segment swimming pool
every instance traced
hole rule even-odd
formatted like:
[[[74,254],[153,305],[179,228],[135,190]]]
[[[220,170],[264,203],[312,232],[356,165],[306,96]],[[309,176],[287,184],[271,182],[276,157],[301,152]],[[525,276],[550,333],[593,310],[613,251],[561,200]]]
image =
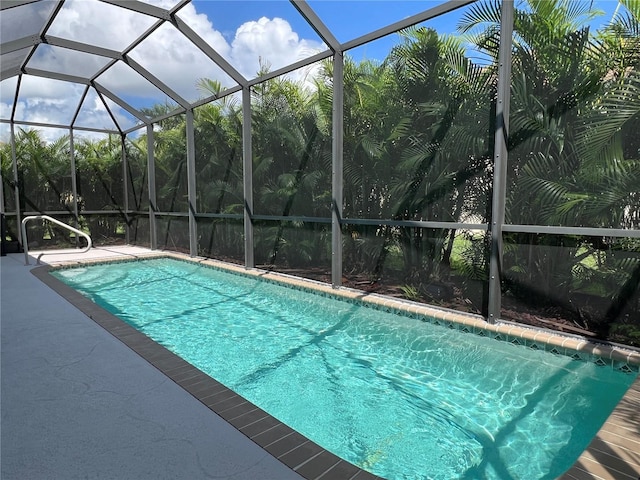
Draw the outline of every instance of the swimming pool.
[[[573,463],[636,376],[605,367],[469,334],[336,299],[328,298],[168,258],[58,270],[55,275],[249,400],[334,453],[378,475],[389,478],[555,478]]]

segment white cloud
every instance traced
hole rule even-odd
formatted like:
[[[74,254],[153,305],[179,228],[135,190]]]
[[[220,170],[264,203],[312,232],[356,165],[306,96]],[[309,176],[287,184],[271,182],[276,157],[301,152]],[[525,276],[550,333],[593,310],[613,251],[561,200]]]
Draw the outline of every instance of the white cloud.
[[[55,36],[86,43],[109,49],[120,50],[126,47],[155,22],[154,18],[131,11],[127,9],[96,1],[78,0],[67,0],[48,31],[49,35]]]
[[[97,83],[103,86],[113,93],[129,103],[135,108],[139,108],[150,107],[157,103],[164,103],[167,98],[165,94],[123,62],[119,62],[96,79]]]
[[[16,105],[15,120],[20,121],[48,124],[66,125],[70,123],[80,103],[85,86],[72,83],[30,76],[25,76],[21,83],[20,94]],[[100,129],[116,129],[104,106],[93,89],[91,88],[82,105],[77,121],[78,126]],[[123,129],[131,128],[134,124],[128,114],[112,102],[108,102],[112,112]],[[37,127],[42,133],[44,139],[48,141],[56,139],[62,130]],[[3,118],[8,118],[10,114],[10,105],[2,102],[0,108],[3,113]],[[9,112],[6,117],[4,111]],[[62,134],[69,133],[64,130]]]
[[[83,86],[67,82],[31,76],[24,76],[20,85],[20,89],[16,111],[15,119],[23,121],[59,124],[64,125],[70,122],[79,103],[83,90]]]
[[[0,118],[5,119],[10,119],[11,115],[12,103],[4,102],[0,102]]]
[[[10,141],[10,124],[0,123],[0,143],[9,143]]]
[[[29,68],[43,69],[65,74],[83,77],[89,77],[94,75],[112,59],[108,58],[68,49],[44,44],[40,44],[37,48],[35,53],[29,62]]]
[[[301,60],[327,48],[321,41],[300,38],[287,20],[278,17],[270,18],[263,16],[256,20],[243,23],[237,27],[233,40],[229,43],[220,31],[216,30],[206,15],[197,13],[193,5],[188,3],[178,14],[194,31],[204,39],[227,61],[246,78],[254,78],[260,69],[260,62],[270,66],[270,70],[276,70]]]
[[[0,82],[0,118],[5,119],[10,119],[11,115],[12,106],[14,101],[15,94],[15,90],[17,85],[17,77],[13,77],[7,79]]]
[[[212,23],[206,14],[197,12],[193,4],[189,3],[179,11],[178,16],[183,20],[201,37],[213,48],[221,55],[226,58],[229,55],[230,47],[223,34],[214,28]]]
[[[176,5],[177,4],[177,0],[141,0],[142,2],[162,8],[166,9],[170,9]]]
[[[79,112],[75,125],[82,127],[103,129],[116,130],[114,123],[101,100],[92,88],[88,93]],[[128,119],[123,122],[117,117],[119,124],[125,129],[129,127],[131,122]]]
[[[179,11],[178,16],[183,20],[246,78],[254,78],[262,63],[275,70],[298,61],[326,48],[321,42],[300,38],[285,19],[263,17],[238,26],[232,40],[228,41],[221,32],[215,29],[207,16],[196,11],[193,4],[188,4]],[[196,82],[203,77],[219,80],[225,86],[230,87],[235,83],[172,25],[166,23],[130,52],[131,57],[190,102],[204,95],[196,90]],[[49,30],[49,34],[111,49],[123,49],[156,21],[150,17],[100,2],[81,0],[68,0]],[[25,76],[16,118],[28,121],[47,122],[65,124],[71,120],[84,86]],[[124,64],[114,66],[96,80],[137,107],[143,107],[165,102],[166,96],[154,89],[151,95],[148,82]],[[76,75],[87,71],[89,63],[84,55],[47,56],[44,48],[43,54],[34,56],[32,67],[60,72],[64,70]],[[103,127],[106,112],[95,110],[96,127]],[[313,68],[291,73],[289,77],[302,80]],[[150,2],[166,8],[173,6],[175,0],[156,0]],[[128,114],[117,108],[114,114],[124,119]],[[8,106],[0,105],[3,116]],[[2,103],[7,104],[3,87]],[[48,52],[61,50],[49,47]]]
[[[231,58],[245,76],[253,77],[260,68],[259,61],[271,66],[269,67],[273,70],[286,66],[311,55],[323,49],[321,43],[308,40],[300,39],[287,21],[280,18],[270,19],[263,17],[256,21],[246,22],[237,29],[232,45]]]
[[[17,8],[10,8],[2,11],[3,22],[2,23],[2,30],[0,33],[0,38],[2,42],[15,40],[25,36],[37,34],[47,22],[50,12],[54,6],[54,2],[43,2],[39,4],[24,4]]]
[[[216,79],[227,86],[233,85],[233,81],[212,61],[173,26],[166,24],[159,28],[130,53],[131,57],[176,92],[188,101],[194,101],[203,96],[197,91],[196,84],[198,79],[203,77]],[[216,40],[224,42],[221,36]],[[221,45],[226,46],[226,42]]]
[[[300,38],[287,21],[277,17],[272,19],[263,17],[256,21],[246,22],[237,29],[235,37],[231,45],[231,52],[232,64],[237,65],[239,70],[246,77],[253,78],[262,66],[266,66],[268,70],[273,71],[290,65],[326,49],[323,43]],[[308,87],[312,87],[312,79],[317,73],[318,65],[311,65],[285,75],[290,79],[300,82]]]

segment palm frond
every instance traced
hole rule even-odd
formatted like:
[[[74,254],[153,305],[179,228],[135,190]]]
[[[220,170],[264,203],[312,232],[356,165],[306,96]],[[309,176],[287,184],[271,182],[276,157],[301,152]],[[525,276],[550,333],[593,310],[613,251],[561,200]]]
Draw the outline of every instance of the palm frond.
[[[583,125],[579,128],[577,137],[576,148],[577,153],[585,162],[598,161],[603,156],[610,161],[614,160],[611,156],[611,147],[613,138],[625,124],[640,115],[640,73],[633,72],[628,73],[627,77],[606,91],[600,100],[586,116],[583,121]]]
[[[373,159],[379,158],[383,155],[385,151],[383,142],[372,137],[372,136],[368,134],[361,137],[360,145],[367,156]]]
[[[462,33],[467,33],[476,27],[485,25],[490,26],[499,25],[501,16],[500,11],[500,2],[497,0],[493,0],[489,1],[479,2],[473,4],[464,14],[456,26],[457,30]]]

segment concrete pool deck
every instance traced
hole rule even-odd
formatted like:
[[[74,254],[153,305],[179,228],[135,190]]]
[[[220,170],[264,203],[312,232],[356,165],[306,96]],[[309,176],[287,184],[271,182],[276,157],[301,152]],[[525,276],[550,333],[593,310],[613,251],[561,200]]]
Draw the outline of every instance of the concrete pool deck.
[[[103,330],[32,275],[24,264],[24,255],[12,254],[2,260],[2,478],[133,478],[160,478],[297,479],[303,478],[262,449],[131,350]],[[632,387],[579,461],[561,479],[639,479],[640,472],[640,378]],[[46,255],[42,260],[50,264],[75,260],[138,257],[160,253],[136,247],[95,248],[83,255]],[[321,477],[331,479],[354,478],[353,474],[337,476],[335,471]],[[357,479],[368,477],[362,472],[356,472]]]

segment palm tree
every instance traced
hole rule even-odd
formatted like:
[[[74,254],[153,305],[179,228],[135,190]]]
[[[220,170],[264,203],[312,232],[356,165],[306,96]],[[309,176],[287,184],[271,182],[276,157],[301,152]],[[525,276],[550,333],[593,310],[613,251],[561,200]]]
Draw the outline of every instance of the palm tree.
[[[307,90],[302,84],[286,78],[275,78],[254,87],[252,108],[253,177],[255,194],[254,213],[287,217],[291,216],[330,217],[331,153],[331,143],[323,113],[319,106],[321,90],[313,91]],[[324,228],[312,222],[297,222],[280,221],[275,225],[271,222],[258,225],[256,240],[256,262],[306,265],[316,263],[327,263],[328,251],[320,235],[313,234]],[[262,257],[267,251],[269,256]]]
[[[69,165],[69,137],[65,135],[52,142],[47,142],[41,138],[39,130],[26,130],[20,129],[16,138],[16,157],[18,166],[20,190],[21,194],[20,203],[22,210],[31,210],[40,212],[65,209],[72,214],[71,207],[66,200],[71,190],[71,171]]]
[[[19,129],[16,139],[16,157],[18,168],[18,181],[20,193],[19,205],[21,211],[33,211],[41,213],[48,211],[66,211],[70,216],[63,221],[70,221],[73,217],[73,201],[70,164],[69,139],[67,135],[61,136],[54,141],[48,142],[44,140],[38,130],[27,130]],[[41,248],[44,244],[51,245],[61,242],[68,243],[66,232],[48,224],[33,224],[28,237],[30,242],[37,242]]]
[[[14,191],[13,157],[11,143],[7,142],[0,142],[0,164],[3,187],[3,199],[6,212],[14,211],[16,206]]]
[[[149,235],[150,231],[144,215],[141,217],[134,212],[147,212],[149,207],[148,186],[147,149],[146,138],[144,135],[133,139],[126,138],[124,143],[125,153],[127,161],[127,189],[129,210],[135,213],[127,212],[129,235],[129,241],[136,244],[148,246],[150,241]]]
[[[244,208],[243,193],[242,150],[242,108],[236,96],[227,96],[220,100],[212,102],[195,110],[195,135],[197,211],[201,213],[232,214],[241,214]],[[199,232],[199,251],[206,256],[216,256],[241,260],[244,254],[242,242],[238,242],[238,237],[243,235],[241,222],[214,218],[209,220],[198,220]],[[218,82],[203,78],[199,83],[200,90],[211,95],[219,95],[223,87]]]
[[[406,136],[410,120],[398,99],[397,86],[392,70],[388,64],[366,60],[356,63],[346,56],[344,68],[344,198],[343,213],[345,217],[383,220],[392,218],[391,186],[394,174],[394,159],[399,157],[403,140]],[[396,248],[393,229],[371,225],[348,224],[343,226],[344,240],[344,261],[347,273],[355,274],[366,273],[374,279],[380,276],[383,264],[389,250]]]
[[[100,210],[115,210],[120,213],[114,216],[90,214],[84,214],[83,218],[87,223],[88,228],[94,242],[98,244],[102,241],[113,242],[118,236],[118,230],[127,220],[124,210],[122,155],[122,145],[119,136],[110,135],[102,139],[83,139],[75,143],[75,151],[78,201],[79,209],[91,211]]]
[[[243,213],[242,156],[242,108],[236,96],[226,96],[222,100],[213,102],[198,108],[195,113],[195,137],[197,178],[196,179],[198,212],[229,213]],[[220,94],[222,87],[218,82],[202,78],[199,84],[202,90],[214,95]]]
[[[465,53],[465,46],[461,40],[453,37],[441,37],[433,30],[422,28],[410,28],[401,33],[402,42],[393,49],[386,61],[394,83],[390,103],[400,106],[396,114],[396,136],[390,144],[394,147],[391,151],[391,177],[387,179],[389,217],[395,220],[460,221],[464,215],[486,216],[487,192],[489,183],[488,168],[492,152],[490,129],[492,99],[490,95],[492,76],[490,70],[475,64]],[[377,261],[376,272],[381,270],[391,243],[397,241],[403,253],[406,274],[422,283],[448,279],[448,273],[440,267],[449,262],[455,231],[443,229],[405,228],[396,229],[386,228],[384,234],[386,240]]]
[[[628,10],[615,18],[610,26],[594,34],[589,23],[601,13],[586,3],[563,0],[532,0],[519,6],[515,14],[509,148],[509,176],[507,196],[507,222],[521,224],[633,228],[638,216],[638,189],[640,170],[637,138],[638,116],[638,1],[623,1]],[[604,274],[606,261],[615,257],[609,243],[600,239],[552,235],[508,234],[505,254],[507,272],[506,291],[539,304],[559,305],[572,310],[570,299],[596,277],[584,266],[588,259],[597,258],[599,271]],[[473,6],[463,28],[488,25],[487,31],[495,32],[498,9],[492,2]],[[577,309],[575,319],[588,322],[584,312]],[[611,290],[598,293],[610,296]]]

